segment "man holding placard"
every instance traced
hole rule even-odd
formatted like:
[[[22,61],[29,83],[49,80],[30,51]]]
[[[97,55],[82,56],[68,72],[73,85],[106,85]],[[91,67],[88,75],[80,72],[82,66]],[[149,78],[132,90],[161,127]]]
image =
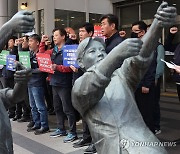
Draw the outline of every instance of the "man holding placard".
[[[65,139],[64,138],[64,142],[70,142],[74,141],[77,137],[76,130],[76,121],[74,109],[72,105],[71,99],[72,79],[72,69],[69,67],[63,65],[63,46],[65,45],[66,37],[67,39],[67,34],[65,30],[63,29],[54,29],[53,32],[53,38],[55,46],[54,49],[48,50],[45,51],[45,41],[47,41],[49,36],[43,35],[42,38],[39,51],[41,52],[39,53],[45,53],[50,55],[53,64],[52,65],[52,69],[54,70],[54,74],[51,74],[50,83],[50,85],[52,85],[54,107],[56,115],[58,128],[49,136],[53,137],[64,136],[67,134],[65,129],[64,120],[64,113],[65,113],[68,119],[69,127],[69,132]]]
[[[31,53],[31,60],[32,76],[29,81],[28,84],[29,101],[30,103],[32,116],[34,124],[34,126],[27,129],[28,132],[35,131],[34,134],[37,135],[41,134],[46,133],[49,131],[48,120],[48,116],[45,102],[44,97],[44,85],[46,81],[46,75],[45,73],[40,71],[38,67],[37,58],[36,60],[36,55],[39,50],[40,38],[37,34],[34,34],[29,37],[29,46]]]

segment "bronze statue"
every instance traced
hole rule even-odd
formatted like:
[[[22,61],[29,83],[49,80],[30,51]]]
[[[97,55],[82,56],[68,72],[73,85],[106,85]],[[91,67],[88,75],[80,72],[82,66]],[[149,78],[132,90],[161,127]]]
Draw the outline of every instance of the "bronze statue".
[[[7,108],[12,105],[23,100],[26,95],[26,84],[29,77],[31,73],[31,69],[26,69],[18,63],[17,64],[17,70],[14,75],[14,78],[16,83],[14,87],[14,89],[5,88],[0,90],[0,153],[3,154],[13,154],[13,144],[12,140],[11,127],[8,115],[6,109]],[[25,11],[21,11],[17,13],[8,21],[8,22],[4,24],[0,30],[0,51],[2,50],[9,39],[13,34],[18,33],[24,33],[32,31],[32,30],[34,26],[34,19],[32,15],[32,13]]]
[[[123,153],[136,154],[146,153],[153,154],[163,154],[167,153],[163,146],[158,146],[159,141],[151,131],[147,128],[137,107],[134,97],[134,92],[138,83],[139,83],[150,65],[156,45],[156,43],[161,35],[162,27],[169,26],[175,22],[176,12],[176,8],[167,6],[169,5],[164,1],[159,7],[155,16],[155,18],[149,30],[141,40],[136,38],[127,39],[116,47],[107,55],[105,53],[105,49],[102,43],[96,39],[88,38],[81,42],[78,48],[78,63],[80,67],[86,71],[83,76],[77,79],[72,90],[72,101],[74,106],[81,114],[85,119],[89,127],[98,154],[119,154]],[[156,146],[136,146],[121,144],[123,140],[125,140],[130,143],[143,142],[149,143],[153,142]],[[124,61],[121,67],[119,66],[124,59]]]

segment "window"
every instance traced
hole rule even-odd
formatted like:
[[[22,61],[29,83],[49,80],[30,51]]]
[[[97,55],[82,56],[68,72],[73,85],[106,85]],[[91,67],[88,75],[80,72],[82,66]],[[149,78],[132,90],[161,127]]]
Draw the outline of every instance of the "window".
[[[89,22],[93,24],[99,24],[101,22],[99,21],[102,15],[101,14],[97,14],[91,13],[89,15]]]
[[[137,5],[132,5],[134,6],[122,7],[120,9],[120,16],[121,14],[120,21],[121,21],[120,24],[123,25],[128,25],[133,23],[139,20],[139,6]]]
[[[159,7],[159,3],[153,2],[149,2],[151,3],[142,3],[141,8],[141,14],[142,20],[153,19],[158,7]]]
[[[39,18],[39,32],[40,34],[44,34],[44,10],[42,9],[43,10],[39,10],[38,12],[39,16],[38,14]]]
[[[70,27],[74,29],[74,30],[78,30],[81,24],[85,22],[86,21],[85,18],[85,13],[83,12],[70,11],[64,10],[60,10],[56,9],[55,12],[55,28],[60,27],[64,28],[66,27]]]

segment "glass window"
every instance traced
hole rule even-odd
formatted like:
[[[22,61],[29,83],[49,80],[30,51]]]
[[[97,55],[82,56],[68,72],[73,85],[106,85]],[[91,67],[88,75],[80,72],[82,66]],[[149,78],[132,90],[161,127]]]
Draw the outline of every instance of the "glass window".
[[[98,14],[90,13],[89,15],[89,19],[90,23],[95,24],[99,24],[101,22],[99,21],[102,15],[103,14]]]
[[[55,12],[55,25],[56,29],[58,27],[66,28],[64,27],[70,27],[74,29],[74,30],[78,30],[81,24],[85,22],[86,21],[85,18],[85,13],[83,12],[70,11],[64,10],[60,10],[56,9]]]
[[[142,3],[141,8],[141,16],[142,20],[153,19],[158,7],[159,7],[159,3],[154,2],[151,2],[147,3]]]
[[[121,14],[120,23],[122,25],[126,25],[131,24],[139,20],[139,6],[137,5],[132,5],[134,6],[125,7],[121,7],[120,10],[120,16]]]
[[[39,17],[39,32],[40,34],[44,34],[44,10],[43,9],[38,11]]]

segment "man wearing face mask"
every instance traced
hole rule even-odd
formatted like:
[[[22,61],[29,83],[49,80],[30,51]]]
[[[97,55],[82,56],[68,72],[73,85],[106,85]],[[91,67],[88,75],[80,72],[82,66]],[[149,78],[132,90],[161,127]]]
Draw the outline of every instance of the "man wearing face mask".
[[[153,111],[155,88],[155,78],[157,62],[156,61],[157,57],[157,53],[158,52],[154,51],[154,56],[150,66],[148,70],[139,84],[136,91],[135,92],[135,97],[137,105],[139,109],[146,124],[153,133],[155,133],[154,123],[153,118]],[[132,30],[131,37],[134,38],[142,38],[145,34],[147,30],[147,26],[143,21],[139,21],[132,24]]]

